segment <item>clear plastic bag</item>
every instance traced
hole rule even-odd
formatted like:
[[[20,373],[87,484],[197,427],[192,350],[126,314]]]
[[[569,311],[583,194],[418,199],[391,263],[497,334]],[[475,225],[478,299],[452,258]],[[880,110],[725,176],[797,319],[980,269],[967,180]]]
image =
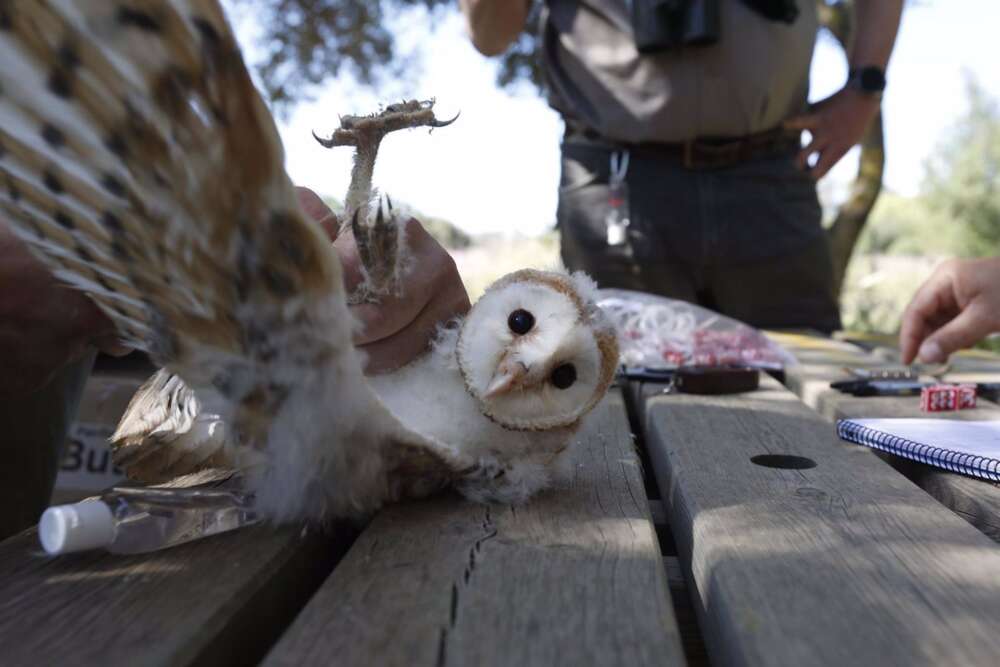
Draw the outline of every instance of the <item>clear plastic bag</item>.
[[[631,368],[672,368],[695,365],[704,366],[739,365],[776,371],[796,363],[795,358],[786,350],[753,327],[694,304],[637,291],[614,289],[598,290],[598,304],[609,316],[619,331],[622,364]]]

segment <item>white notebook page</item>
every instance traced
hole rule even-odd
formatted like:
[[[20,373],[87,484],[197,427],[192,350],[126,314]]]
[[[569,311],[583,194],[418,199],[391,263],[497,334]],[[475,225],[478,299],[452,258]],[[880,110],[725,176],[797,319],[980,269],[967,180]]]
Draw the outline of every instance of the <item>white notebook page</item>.
[[[904,418],[870,418],[868,419],[849,419],[845,421],[922,444],[972,455],[1000,459],[1000,420],[980,421],[956,421],[936,419]]]

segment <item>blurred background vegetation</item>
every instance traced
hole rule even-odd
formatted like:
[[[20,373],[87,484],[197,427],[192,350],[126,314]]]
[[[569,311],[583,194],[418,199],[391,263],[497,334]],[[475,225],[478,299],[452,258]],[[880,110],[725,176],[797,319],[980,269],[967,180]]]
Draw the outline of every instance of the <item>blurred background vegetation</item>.
[[[845,328],[861,331],[890,332],[897,330],[902,312],[916,285],[922,282],[936,263],[950,256],[975,257],[997,255],[1000,248],[1000,107],[970,77],[966,85],[967,111],[941,141],[935,154],[925,165],[925,174],[916,197],[902,197],[890,191],[881,194],[859,239],[841,294]]]

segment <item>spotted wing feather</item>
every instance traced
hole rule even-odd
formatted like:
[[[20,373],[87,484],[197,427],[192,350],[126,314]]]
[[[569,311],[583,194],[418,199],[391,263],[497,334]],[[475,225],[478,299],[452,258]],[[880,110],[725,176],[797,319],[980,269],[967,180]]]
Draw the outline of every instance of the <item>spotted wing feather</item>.
[[[156,2],[112,3],[95,1],[4,2],[0,43],[0,152],[0,173],[4,182],[0,204],[18,232],[66,281],[87,291],[116,324],[127,342],[150,351],[160,363],[181,363],[192,355],[192,341],[238,352],[245,345],[244,328],[236,320],[242,305],[263,301],[278,304],[292,293],[313,297],[340,289],[335,263],[315,232],[302,222],[291,186],[283,170],[282,149],[270,116],[254,89],[216,2]]]
[[[111,439],[112,451],[115,463],[124,470],[129,478],[148,483],[159,483],[208,468],[233,470],[247,465],[255,453],[239,449],[237,440],[219,416],[203,410],[197,395],[176,375],[162,368],[148,380],[134,395]]]

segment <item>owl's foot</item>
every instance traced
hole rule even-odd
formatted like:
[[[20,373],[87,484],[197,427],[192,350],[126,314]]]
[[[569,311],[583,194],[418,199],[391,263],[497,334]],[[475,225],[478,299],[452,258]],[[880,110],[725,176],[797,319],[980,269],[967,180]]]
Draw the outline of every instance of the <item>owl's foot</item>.
[[[348,297],[348,304],[366,303],[377,303],[385,296],[399,296],[402,288],[402,276],[405,260],[405,227],[404,222],[393,208],[390,200],[387,195],[379,203],[374,222],[368,225],[362,222],[357,211],[352,217],[351,226],[362,265],[363,281]]]
[[[382,138],[387,134],[397,130],[424,126],[432,128],[444,127],[454,122],[458,116],[448,121],[439,121],[433,112],[434,100],[410,100],[388,105],[383,111],[374,114],[358,116],[349,115],[340,118],[340,127],[327,139],[322,139],[314,133],[314,138],[327,149],[339,146],[356,146],[359,154],[370,151],[374,154]]]
[[[380,143],[387,133],[402,129],[420,127],[438,128],[450,125],[457,117],[447,121],[439,121],[433,113],[434,101],[411,100],[387,106],[381,113],[364,116],[345,116],[340,119],[341,126],[327,139],[322,139],[314,134],[314,138],[324,147],[331,148],[338,146],[354,146],[356,150],[350,185],[345,200],[345,227],[348,221],[355,228],[369,223],[368,209],[372,198],[372,177]]]
[[[372,176],[380,142],[387,133],[402,129],[420,127],[438,128],[450,125],[457,117],[447,121],[439,121],[433,112],[434,100],[410,100],[388,106],[379,113],[363,116],[345,116],[340,118],[340,127],[327,139],[322,139],[314,134],[314,138],[324,147],[349,146],[357,147],[350,185],[345,202],[344,228],[349,224],[355,238],[363,268],[364,280],[348,298],[350,304],[378,302],[383,296],[399,294],[404,263],[404,221],[398,220],[389,200],[385,199],[386,211],[380,202],[374,221],[370,220],[368,211],[372,197]]]

